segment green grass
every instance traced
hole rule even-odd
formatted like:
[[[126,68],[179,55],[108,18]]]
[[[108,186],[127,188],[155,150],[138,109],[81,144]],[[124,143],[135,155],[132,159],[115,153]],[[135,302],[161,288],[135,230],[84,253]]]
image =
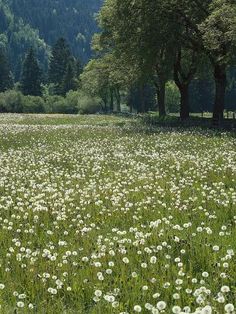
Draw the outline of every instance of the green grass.
[[[166,308],[159,313],[171,314],[173,306],[180,306],[183,313],[227,313],[224,307],[228,304],[236,305],[236,265],[235,261],[236,247],[236,140],[233,133],[192,128],[148,128],[137,119],[114,116],[0,115],[0,250],[0,313],[39,313],[94,314],[133,313],[141,307],[141,313],[158,313],[157,304],[162,301],[166,303]]]

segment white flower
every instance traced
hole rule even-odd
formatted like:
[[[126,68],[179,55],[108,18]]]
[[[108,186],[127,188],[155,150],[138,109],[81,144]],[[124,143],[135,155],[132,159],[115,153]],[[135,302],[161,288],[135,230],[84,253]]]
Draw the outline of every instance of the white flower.
[[[122,259],[125,264],[128,264],[129,263],[129,259],[126,257],[125,257]]]
[[[95,296],[100,297],[102,296],[102,291],[101,290],[97,290],[94,292]]]
[[[147,303],[146,302],[145,307],[147,310],[151,310],[153,307],[154,306],[149,303]]]
[[[135,305],[134,307],[134,311],[140,313],[142,310],[141,306],[139,305]]]
[[[227,286],[222,286],[221,288],[221,292],[224,293],[226,293],[230,291],[230,288]]]
[[[219,246],[215,245],[214,247],[213,245],[213,251],[219,251],[220,247],[219,249]]]
[[[177,314],[181,313],[181,308],[179,306],[175,306],[172,308],[172,312],[175,314]]]
[[[208,305],[209,306],[205,306],[202,310],[201,314],[211,314],[212,312],[212,307]]]
[[[159,310],[164,310],[166,307],[166,303],[163,301],[159,301],[157,304],[158,311]]]
[[[230,313],[234,311],[234,305],[229,303],[230,304],[226,304],[225,307],[225,309],[226,313]]]
[[[17,303],[17,307],[22,308],[24,307],[24,302],[20,301],[18,302]]]
[[[156,256],[152,256],[150,259],[150,263],[153,264],[155,264],[157,260]]]
[[[202,275],[202,277],[206,278],[210,276],[209,275],[208,272],[203,272]]]

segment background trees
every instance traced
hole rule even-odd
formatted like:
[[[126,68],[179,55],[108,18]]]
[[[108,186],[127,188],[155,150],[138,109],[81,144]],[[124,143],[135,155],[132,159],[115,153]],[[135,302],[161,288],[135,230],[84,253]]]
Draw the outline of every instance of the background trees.
[[[10,68],[9,62],[6,54],[3,48],[0,48],[0,92],[3,92],[13,87],[13,79],[12,74]]]
[[[25,95],[40,96],[42,92],[41,86],[42,78],[42,73],[41,71],[33,49],[32,47],[27,54],[24,61],[23,66],[21,80],[20,84],[20,88],[23,94]]]
[[[103,0],[59,0],[61,1],[53,0],[0,0],[0,46],[2,43],[9,53],[9,59],[12,67],[12,71],[16,80],[19,80],[21,74],[22,62],[26,53],[32,45],[38,58],[41,69],[46,72],[48,69],[48,63],[51,47],[60,36],[64,37],[70,45],[73,55],[81,60],[84,64],[91,58],[91,51],[90,44],[92,36],[98,29],[93,15],[99,10]]]
[[[99,38],[101,47],[105,50],[111,49],[118,57],[122,66],[135,69],[137,81],[141,79],[146,80],[148,76],[156,78],[154,82],[157,89],[157,93],[160,115],[165,115],[165,91],[166,81],[172,76],[180,92],[181,97],[180,108],[180,115],[182,119],[188,118],[190,109],[189,103],[189,89],[192,81],[196,76],[202,57],[208,65],[209,60],[215,81],[214,122],[219,123],[223,116],[226,87],[227,68],[234,63],[236,30],[236,3],[229,0],[209,0],[204,2],[185,0],[180,1],[174,0],[163,0],[153,1],[142,0],[136,1],[126,0],[122,1],[112,0],[106,0],[99,16],[100,26],[103,30]]]
[[[188,119],[191,112],[213,111],[214,124],[219,125],[225,108],[235,109],[236,45],[236,3],[231,0],[207,0],[203,2],[196,0],[105,0],[101,10],[97,18],[101,31],[94,35],[92,43],[93,56],[87,48],[87,40],[91,34],[84,24],[84,32],[75,33],[75,26],[71,23],[76,21],[79,31],[81,26],[77,19],[82,14],[77,11],[79,3],[72,1],[67,7],[64,0],[58,1],[45,0],[42,8],[42,1],[22,1],[22,9],[16,0],[0,0],[0,45],[5,53],[0,56],[0,78],[1,90],[9,89],[12,70],[16,87],[20,77],[22,86],[26,86],[24,93],[35,95],[42,89],[43,97],[55,96],[66,97],[69,92],[83,89],[81,94],[101,100],[103,111],[118,112],[126,105],[140,113],[150,110],[158,110],[160,116],[164,117],[170,111],[179,109],[179,113],[182,120]],[[37,64],[42,72],[36,92],[26,80],[39,75],[32,70]],[[37,10],[45,13],[49,20],[51,30],[43,26],[36,14]],[[34,53],[22,69],[23,61],[22,54],[29,50],[30,42]],[[91,13],[96,11],[101,3],[101,0],[89,0],[86,6],[91,6]],[[77,58],[82,49],[87,57]],[[93,57],[84,68],[83,60]],[[64,25],[67,18],[68,25]],[[60,33],[63,37],[56,37]]]

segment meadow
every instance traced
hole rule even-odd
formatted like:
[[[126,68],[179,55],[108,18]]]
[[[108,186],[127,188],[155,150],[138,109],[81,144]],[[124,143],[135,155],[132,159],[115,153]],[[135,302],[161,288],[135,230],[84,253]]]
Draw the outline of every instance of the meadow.
[[[75,314],[191,313],[206,314],[217,313],[236,313],[236,134],[223,131],[193,128],[148,128],[134,119],[114,116],[27,115],[1,114],[0,122],[0,313]]]

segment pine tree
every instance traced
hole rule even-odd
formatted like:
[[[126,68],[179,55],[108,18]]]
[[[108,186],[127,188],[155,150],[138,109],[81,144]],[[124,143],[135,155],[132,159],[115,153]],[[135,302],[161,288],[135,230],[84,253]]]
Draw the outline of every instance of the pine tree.
[[[72,61],[68,63],[65,75],[64,76],[61,85],[61,91],[64,96],[65,94],[71,90],[75,90],[77,86],[76,80],[75,78],[74,63]]]
[[[59,38],[52,50],[52,54],[50,59],[49,74],[48,73],[49,78],[49,82],[55,84],[55,93],[58,94],[62,94],[62,82],[66,74],[68,66],[69,63],[72,58],[69,46],[64,38]]]
[[[0,49],[0,92],[3,92],[13,87],[13,80],[12,75],[10,70],[10,66],[5,51],[2,49]]]
[[[76,61],[76,76],[79,80],[81,73],[82,75],[83,69],[83,67],[80,60],[78,58]]]
[[[42,74],[36,57],[33,48],[30,48],[30,49],[26,56],[23,66],[21,80],[21,89],[23,94],[25,95],[40,96],[42,92],[41,87],[41,80]]]

